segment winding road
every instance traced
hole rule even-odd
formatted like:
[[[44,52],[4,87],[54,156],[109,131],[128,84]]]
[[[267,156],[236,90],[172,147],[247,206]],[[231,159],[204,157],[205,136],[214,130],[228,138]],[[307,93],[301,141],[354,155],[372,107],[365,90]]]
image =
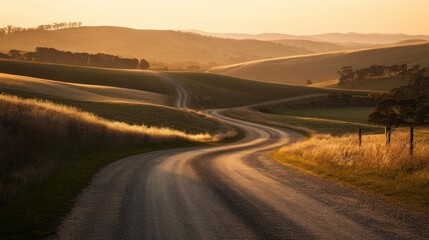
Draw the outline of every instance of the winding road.
[[[352,189],[289,169],[271,160],[266,153],[281,146],[301,139],[299,134],[262,125],[229,118],[222,115],[222,110],[210,110],[212,115],[240,128],[245,132],[245,137],[237,142],[221,146],[186,148],[154,152],[133,156],[114,162],[97,173],[88,188],[77,198],[75,206],[63,222],[59,229],[57,238],[62,239],[429,239],[429,222],[427,217],[409,212]],[[160,79],[173,86],[177,92],[176,107],[186,108],[188,100],[187,91],[179,83],[165,75],[159,75]]]

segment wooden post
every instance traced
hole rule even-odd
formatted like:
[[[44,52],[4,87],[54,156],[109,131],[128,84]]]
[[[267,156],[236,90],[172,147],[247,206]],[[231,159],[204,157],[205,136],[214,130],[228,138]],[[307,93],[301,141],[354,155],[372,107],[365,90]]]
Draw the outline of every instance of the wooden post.
[[[387,146],[387,126],[385,126],[385,142]]]
[[[362,143],[362,129],[360,126],[358,130],[359,140],[359,147],[361,147]]]
[[[410,127],[410,155],[413,156],[414,150],[414,127]]]
[[[385,127],[386,144],[386,145],[390,145],[391,139],[391,127]]]

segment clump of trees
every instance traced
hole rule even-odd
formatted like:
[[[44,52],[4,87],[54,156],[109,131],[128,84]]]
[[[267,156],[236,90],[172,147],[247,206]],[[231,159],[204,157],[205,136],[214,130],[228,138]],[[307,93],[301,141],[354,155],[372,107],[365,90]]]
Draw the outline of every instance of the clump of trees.
[[[363,83],[368,80],[377,79],[385,77],[390,77],[399,76],[412,73],[421,66],[416,65],[411,68],[408,68],[407,64],[402,64],[400,65],[396,64],[391,66],[375,65],[369,66],[371,67],[355,70],[350,66],[344,66],[341,70],[337,72],[339,76],[339,84],[342,85],[356,83]]]
[[[10,57],[8,54],[2,53],[0,51],[0,59],[9,59]]]
[[[22,32],[35,31],[40,31],[57,30],[61,29],[78,27],[82,26],[82,22],[63,22],[61,23],[57,23],[42,25],[40,25],[36,27],[32,27],[26,28],[9,25],[0,29],[0,35],[8,35]]]
[[[429,124],[429,68],[422,68],[415,66],[410,72],[410,80],[409,85],[394,89],[379,102],[375,110],[369,117],[369,121],[376,124],[385,126],[386,130],[386,141],[389,145],[392,128],[399,126],[420,126]]]
[[[143,69],[148,69],[150,66],[148,62],[144,59],[139,60],[135,58],[122,58],[118,56],[101,53],[94,54],[90,54],[85,52],[79,52],[61,51],[53,48],[37,47],[34,52],[26,52],[18,50],[11,50],[6,54],[0,54],[0,58],[4,58],[27,61],[43,62],[52,63],[56,63],[72,65],[87,66],[111,68],[119,68],[134,69],[138,68]]]

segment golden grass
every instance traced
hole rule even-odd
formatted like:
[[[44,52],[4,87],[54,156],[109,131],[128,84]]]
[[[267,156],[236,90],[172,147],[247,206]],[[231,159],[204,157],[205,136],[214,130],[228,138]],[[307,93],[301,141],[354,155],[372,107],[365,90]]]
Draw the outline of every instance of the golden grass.
[[[104,128],[105,130],[114,132],[118,134],[126,134],[144,137],[145,141],[150,141],[161,142],[179,139],[200,142],[215,142],[220,140],[224,136],[218,135],[213,136],[207,133],[195,134],[187,134],[183,132],[168,128],[148,127],[144,125],[132,125],[121,122],[105,120],[91,113],[79,111],[77,108],[52,103],[48,101],[29,99],[22,99],[16,96],[6,95],[0,95],[0,105],[2,120],[19,120],[20,117],[24,115],[28,118],[32,118],[40,120],[42,122],[51,120],[66,124],[69,121],[77,121],[89,127]],[[64,127],[60,125],[55,125],[56,128]]]
[[[396,131],[392,136],[392,144],[386,146],[383,134],[364,135],[362,147],[358,146],[357,134],[348,134],[337,137],[329,135],[314,135],[308,140],[284,147],[273,154],[275,160],[287,165],[301,169],[360,188],[387,198],[425,211],[429,211],[429,138],[419,132],[416,135],[414,156],[409,155],[409,135],[403,131]]]
[[[93,152],[116,149],[125,149],[139,147],[143,148],[156,145],[172,145],[190,142],[214,142],[234,134],[233,132],[223,132],[213,135],[208,133],[190,134],[167,128],[148,127],[143,125],[132,125],[121,122],[109,121],[90,113],[82,112],[75,108],[40,100],[22,99],[15,96],[5,95],[0,95],[0,206],[5,199],[23,191],[27,185],[37,180],[46,178],[52,170],[56,168],[64,162],[71,161],[79,156]]]
[[[347,166],[351,165],[368,168],[376,168],[386,170],[399,170],[404,171],[427,170],[429,180],[429,138],[418,137],[415,141],[415,148],[414,155],[411,157],[408,150],[409,144],[408,133],[395,132],[392,136],[392,142],[390,146],[386,146],[383,134],[371,135],[363,135],[363,143],[361,147],[358,146],[358,141],[357,134],[348,134],[338,137],[333,137],[329,135],[315,135],[307,141],[301,142],[282,148],[280,151],[301,156],[306,159],[319,162],[334,163]]]
[[[54,80],[51,80],[17,75],[0,73],[0,89],[4,91],[18,91],[37,94],[49,95],[66,99],[69,99],[85,101],[110,102],[116,102],[142,104],[149,103],[156,104],[167,105],[169,101],[168,96],[152,92],[118,87],[106,86],[87,84],[71,83]]]

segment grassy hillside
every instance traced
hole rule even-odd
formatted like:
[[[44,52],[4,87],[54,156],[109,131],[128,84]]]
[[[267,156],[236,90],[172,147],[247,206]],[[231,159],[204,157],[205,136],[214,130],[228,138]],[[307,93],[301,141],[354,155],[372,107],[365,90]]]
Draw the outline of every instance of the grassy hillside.
[[[352,107],[348,108],[320,109],[286,110],[282,113],[276,114],[271,114],[258,111],[251,109],[244,108],[229,110],[225,113],[229,116],[240,119],[247,120],[251,119],[252,121],[289,129],[295,130],[307,135],[322,134],[341,135],[347,133],[357,132],[358,128],[361,127],[366,132],[380,132],[384,131],[381,127],[375,126],[365,122],[366,116],[360,114],[369,112],[370,108]]]
[[[145,71],[117,70],[98,68],[84,67],[65,65],[40,63],[5,60],[0,59],[0,72],[12,74],[32,77],[52,80],[56,80],[70,83],[87,84],[107,86],[132,89],[145,91],[168,95],[171,94],[169,87],[163,82],[158,79],[155,75],[150,72]]]
[[[272,100],[309,94],[326,93],[330,91],[325,89],[277,84],[249,80],[213,74],[205,73],[180,72],[167,72],[168,75],[176,79],[188,89],[190,90],[192,98],[191,103],[194,107],[201,108],[222,108],[242,106]]]
[[[331,96],[318,96],[301,99],[290,100],[286,102],[272,103],[260,106],[243,107],[227,110],[225,113],[229,116],[240,119],[253,121],[295,130],[307,135],[322,134],[341,135],[347,133],[357,132],[360,126],[364,132],[382,132],[382,128],[369,123],[368,118],[369,114],[374,110],[377,102],[366,96],[353,95],[348,97],[338,98],[334,98]]]
[[[228,126],[204,114],[190,110],[183,110],[165,106],[148,104],[140,104],[113,102],[104,102],[84,101],[73,99],[65,99],[50,95],[45,95],[28,92],[14,91],[7,90],[3,93],[10,94],[29,99],[34,98],[48,100],[54,103],[75,107],[80,110],[92,113],[108,120],[123,122],[133,125],[145,125],[151,127],[165,127],[181,131],[192,134],[203,133],[210,133],[212,134],[225,133],[229,131],[234,131]]]
[[[372,79],[363,83],[356,83],[345,85],[339,85],[337,80],[333,80],[325,81],[313,84],[310,86],[319,87],[329,88],[352,89],[372,90],[375,91],[389,91],[400,86],[404,86],[409,84],[408,77],[387,77],[389,78]]]
[[[186,141],[209,141],[213,138],[210,134],[188,135],[180,131],[158,128],[151,128],[141,125],[129,125],[125,123],[108,121],[86,112],[81,112],[76,109],[62,105],[57,105],[49,102],[18,98],[10,95],[0,95],[1,122],[2,144],[12,147],[1,149],[1,157],[0,171],[5,178],[20,176],[21,170],[23,175],[28,174],[32,175],[34,171],[28,171],[27,166],[34,164],[38,167],[46,167],[50,168],[53,163],[46,165],[39,161],[51,161],[47,155],[51,154],[53,159],[62,154],[75,154],[72,152],[89,151],[106,146],[110,148],[138,145]],[[9,191],[3,191],[6,182],[2,182],[1,196],[7,196]],[[40,159],[41,160],[28,161],[28,159]],[[28,177],[22,177],[25,183]]]
[[[85,101],[110,102],[137,103],[148,103],[164,105],[169,105],[171,96],[146,91],[115,87],[97,85],[69,83],[65,82],[15,75],[0,73],[0,91],[6,92],[11,91],[18,91],[42,95],[49,95],[60,98],[67,99],[71,99]]]
[[[113,121],[121,121],[131,124],[144,124],[148,126],[167,127],[191,133],[208,132],[212,133],[227,130],[226,126],[204,115],[196,112],[177,109],[160,105],[170,105],[173,101],[173,91],[163,82],[158,79],[153,72],[129,71],[116,70],[49,64],[45,64],[0,60],[0,71],[10,72],[39,77],[49,77],[53,80],[0,73],[0,92],[16,95],[26,98],[34,98],[45,99],[58,103],[76,107]],[[119,87],[112,87],[108,85],[115,85]]]
[[[349,43],[372,44],[391,44],[412,39],[416,39],[429,40],[429,35],[417,35],[395,34],[384,34],[374,33],[370,34],[354,33],[329,33],[327,34],[312,35],[312,39],[315,39],[319,41],[323,41],[341,43]]]
[[[307,118],[315,118],[328,120],[332,120],[345,121],[355,123],[369,124],[368,119],[369,114],[373,112],[374,107],[323,107],[321,108],[302,109],[298,109],[286,108],[281,110],[278,114],[283,115],[300,117]]]
[[[309,51],[316,53],[325,52],[329,52],[345,50],[350,49],[356,49],[357,47],[354,48],[352,47],[343,46],[338,44],[327,42],[320,42],[308,40],[294,39],[284,39],[280,40],[275,40],[271,42],[279,43],[286,46],[291,46],[308,50]]]
[[[374,64],[383,65],[406,64],[410,65],[419,64],[426,67],[429,63],[429,43],[420,43],[407,45],[393,46],[355,51],[317,54],[302,56],[296,56],[255,61],[215,68],[211,68],[209,72],[232,76],[271,82],[304,85],[309,78],[314,83],[321,82],[338,78],[337,71],[344,66],[352,66],[356,69],[367,67]]]
[[[105,120],[89,113],[83,112],[73,108],[37,100],[27,100],[7,95],[0,95],[0,145],[5,147],[0,148],[0,222],[0,238],[27,239],[38,239],[46,237],[54,233],[56,227],[72,205],[72,201],[76,194],[87,185],[91,178],[99,169],[115,160],[138,153],[176,147],[192,146],[197,143],[217,141],[223,135],[199,134],[190,134],[165,128],[153,128],[140,125],[131,125],[124,123]]]
[[[51,31],[36,31],[26,32],[3,36],[0,36],[0,50],[20,49],[29,51],[37,47],[52,47],[62,50],[78,52],[83,52],[96,53],[100,52],[127,57],[134,57],[166,62],[185,62],[190,61],[194,62],[207,63],[214,62],[218,64],[226,64],[271,57],[287,56],[307,53],[301,49],[263,41],[253,40],[243,40],[223,39],[176,31],[154,30],[140,30],[116,27],[80,27]]]
[[[236,107],[259,103],[266,101],[312,94],[321,94],[328,93],[333,91],[349,93],[357,95],[368,95],[367,91],[341,90],[336,90],[311,87],[290,85],[264,82],[220,75],[207,73],[181,72],[168,72],[167,74],[177,80],[191,91],[191,103],[193,107],[200,108],[223,108]]]

